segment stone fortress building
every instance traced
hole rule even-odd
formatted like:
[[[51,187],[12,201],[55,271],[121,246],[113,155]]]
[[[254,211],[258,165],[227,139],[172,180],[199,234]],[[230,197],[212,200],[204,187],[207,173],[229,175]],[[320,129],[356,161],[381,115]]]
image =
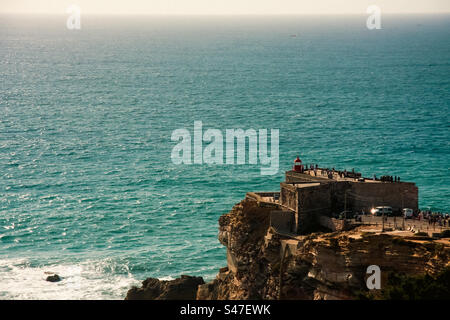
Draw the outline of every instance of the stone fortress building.
[[[303,234],[311,232],[321,226],[328,226],[331,220],[340,214],[355,213],[369,214],[374,207],[383,206],[391,206],[393,213],[400,213],[403,208],[410,208],[418,212],[418,189],[414,182],[400,182],[400,178],[384,177],[382,179],[362,177],[360,173],[320,168],[316,165],[305,168],[298,156],[294,163],[293,169],[285,173],[285,181],[280,183],[280,192],[247,193],[247,197],[251,197],[269,206],[273,206],[274,210],[271,215],[272,224],[277,225],[288,233]]]

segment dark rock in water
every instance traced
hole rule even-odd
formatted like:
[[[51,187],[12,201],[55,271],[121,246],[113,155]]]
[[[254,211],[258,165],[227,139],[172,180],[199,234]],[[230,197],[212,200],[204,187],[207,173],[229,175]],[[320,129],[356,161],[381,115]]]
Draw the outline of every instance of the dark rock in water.
[[[53,275],[47,276],[46,281],[53,282],[57,282],[61,281],[61,278],[58,276],[60,275],[54,274]]]
[[[181,277],[174,280],[167,281],[154,278],[148,278],[142,282],[142,287],[140,288],[134,287],[129,290],[125,299],[126,300],[195,300],[197,292],[198,286],[204,284],[204,281],[202,277],[196,277],[184,275],[181,275]]]

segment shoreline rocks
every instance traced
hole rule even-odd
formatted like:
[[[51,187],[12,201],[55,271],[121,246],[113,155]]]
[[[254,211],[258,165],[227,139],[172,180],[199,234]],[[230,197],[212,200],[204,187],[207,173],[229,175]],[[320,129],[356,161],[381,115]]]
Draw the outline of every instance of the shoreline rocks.
[[[198,286],[205,283],[202,277],[198,277],[185,275],[181,275],[181,277],[173,280],[160,280],[156,278],[148,278],[142,282],[142,288],[134,287],[129,290],[126,296],[125,300],[195,300],[197,294]]]
[[[47,276],[45,280],[49,282],[58,282],[62,280],[60,276],[58,274],[54,273],[54,274],[46,272],[46,274],[51,274]]]

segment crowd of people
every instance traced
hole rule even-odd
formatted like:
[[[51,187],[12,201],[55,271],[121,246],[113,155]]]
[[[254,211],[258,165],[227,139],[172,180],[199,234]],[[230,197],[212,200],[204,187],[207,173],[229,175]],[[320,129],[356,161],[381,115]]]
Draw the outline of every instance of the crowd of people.
[[[340,178],[353,178],[357,180],[361,180],[361,173],[356,173],[353,168],[352,171],[342,170],[344,171],[339,170],[335,170],[335,168],[330,169],[328,168],[319,168],[318,164],[305,164],[304,166],[300,164],[301,168],[300,172],[304,172],[309,170],[309,171],[314,173],[314,176],[318,176],[318,170],[321,170],[320,174],[329,178],[329,179],[333,179],[336,173]],[[382,175],[379,179],[374,173],[373,178],[374,181],[391,182],[400,182],[401,180],[399,176]]]
[[[417,219],[420,221],[425,220],[427,220],[429,225],[434,227],[437,226],[450,227],[450,217],[449,213],[436,212],[432,212],[428,210],[426,211],[419,211],[417,215]]]
[[[390,176],[384,175],[386,176],[381,176],[380,181],[385,182],[400,182],[400,177],[396,176]],[[376,176],[375,179],[376,181]]]
[[[333,179],[335,173],[336,174],[341,178],[352,177],[359,177],[362,175],[359,173],[355,173],[355,171],[353,168],[351,172],[349,172],[346,170],[341,171],[339,170],[335,170],[335,168],[330,169],[328,168],[321,168],[321,175],[326,176],[331,179]],[[318,164],[309,164],[311,165],[306,164],[304,169],[314,172],[314,176],[317,176],[319,168]]]
[[[352,171],[342,170],[344,171],[339,170],[335,170],[335,168],[330,169],[328,168],[321,168],[321,175],[328,177],[329,179],[333,179],[334,175],[337,174],[341,178],[354,178],[356,179],[361,178],[361,173],[356,173],[353,168]],[[401,180],[399,176],[393,176],[385,175],[380,177],[379,180],[374,174],[373,179],[374,181],[391,182],[400,182]],[[319,168],[318,164],[305,164],[304,168],[305,169],[301,171],[308,170],[314,172],[314,176],[317,176]]]

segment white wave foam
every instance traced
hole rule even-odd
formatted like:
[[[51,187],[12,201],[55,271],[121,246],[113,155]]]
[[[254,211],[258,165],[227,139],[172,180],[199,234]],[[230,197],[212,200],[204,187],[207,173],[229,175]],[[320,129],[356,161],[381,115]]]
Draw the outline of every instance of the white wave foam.
[[[171,276],[164,276],[166,277],[161,277],[157,279],[163,281],[168,281],[175,280],[175,278]]]
[[[134,278],[128,271],[128,266],[125,264],[118,264],[109,259],[98,261],[87,261],[77,264],[56,264],[43,266],[32,267],[27,259],[2,259],[0,262],[0,299],[54,299],[58,300],[67,299],[71,300],[88,299],[123,299],[128,289],[133,285],[139,285],[140,282]],[[45,272],[53,272],[58,274],[63,280],[55,283],[45,281],[46,276]]]

